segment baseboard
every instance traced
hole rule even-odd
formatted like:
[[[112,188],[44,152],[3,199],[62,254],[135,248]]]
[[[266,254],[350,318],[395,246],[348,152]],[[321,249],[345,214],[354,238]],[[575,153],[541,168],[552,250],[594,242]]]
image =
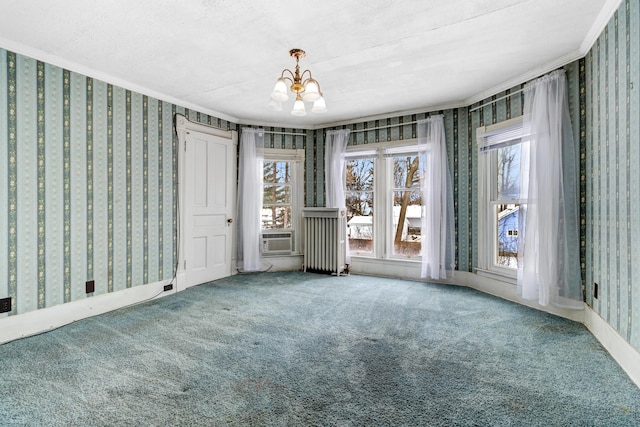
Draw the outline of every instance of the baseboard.
[[[177,292],[176,286],[172,291],[164,291],[164,286],[172,281],[166,280],[145,285],[138,286],[115,292],[89,297],[85,299],[58,305],[17,315],[9,316],[0,320],[0,344],[52,330],[79,320],[101,314],[148,300],[165,296]]]
[[[611,355],[636,385],[640,388],[640,352],[634,348],[612,327],[596,312],[590,307],[585,305],[585,325],[596,338]]]
[[[540,305],[534,300],[527,300],[522,298],[519,294],[515,285],[488,277],[468,272],[462,272],[456,271],[454,278],[446,280],[445,282],[453,284],[463,285],[482,292],[492,295],[529,307],[575,321],[580,323],[584,323],[584,310],[568,309],[551,305],[545,306]]]
[[[391,277],[410,280],[426,281],[430,282],[464,286],[520,304],[578,322],[584,323],[584,311],[567,309],[554,306],[542,306],[535,301],[523,299],[518,293],[516,286],[511,283],[500,281],[494,278],[463,271],[455,271],[453,277],[442,280],[426,280],[420,277],[421,271],[421,264],[415,261],[395,260],[385,260],[363,257],[353,257],[350,269],[352,274],[372,275],[384,277]]]

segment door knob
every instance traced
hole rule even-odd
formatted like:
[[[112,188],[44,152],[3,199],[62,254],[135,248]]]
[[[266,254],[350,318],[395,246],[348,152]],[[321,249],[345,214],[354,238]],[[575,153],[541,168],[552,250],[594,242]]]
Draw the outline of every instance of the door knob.
[[[231,224],[232,222],[233,224],[233,220],[234,219],[231,218],[227,219],[227,223]]]

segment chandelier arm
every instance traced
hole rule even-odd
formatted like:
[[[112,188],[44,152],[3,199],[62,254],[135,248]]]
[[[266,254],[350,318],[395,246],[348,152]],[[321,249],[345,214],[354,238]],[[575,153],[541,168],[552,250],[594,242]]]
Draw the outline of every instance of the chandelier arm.
[[[290,70],[285,68],[282,72],[281,74],[281,78],[287,79],[291,81],[293,81],[295,77],[294,73]],[[285,73],[288,72],[291,77],[285,76]]]
[[[312,79],[311,71],[309,69],[305,69],[300,75],[302,81],[303,79],[304,83],[305,83],[311,79]],[[308,73],[308,77],[306,80],[304,77],[306,73]]]
[[[305,79],[302,83],[304,85],[305,85],[311,80],[312,80],[317,84],[319,91],[320,89],[320,83],[316,80],[311,77],[311,75],[310,74],[309,78]]]

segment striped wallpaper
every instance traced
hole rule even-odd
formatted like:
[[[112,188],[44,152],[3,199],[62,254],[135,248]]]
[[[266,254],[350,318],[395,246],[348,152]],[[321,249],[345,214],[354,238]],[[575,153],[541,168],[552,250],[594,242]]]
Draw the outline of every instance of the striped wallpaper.
[[[235,125],[210,116],[191,111],[14,53],[0,48],[0,228],[0,298],[11,296],[13,300],[13,315],[85,298],[85,281],[95,280],[94,296],[173,277],[176,258],[176,166],[173,115],[180,112],[194,121],[235,129]]]
[[[586,72],[586,193],[586,302],[635,348],[640,350],[640,228],[640,8],[638,0],[625,0],[585,58]],[[593,296],[593,282],[599,284],[598,297]]]

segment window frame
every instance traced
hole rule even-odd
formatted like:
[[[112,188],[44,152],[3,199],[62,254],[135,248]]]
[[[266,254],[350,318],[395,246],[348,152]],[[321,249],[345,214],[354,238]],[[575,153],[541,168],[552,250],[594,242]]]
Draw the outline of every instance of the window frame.
[[[476,137],[478,154],[478,265],[476,269],[478,274],[495,277],[512,284],[516,284],[517,274],[517,268],[511,268],[503,266],[497,263],[498,244],[498,223],[495,219],[495,206],[503,204],[516,204],[521,205],[526,204],[526,200],[511,198],[499,199],[497,194],[498,160],[498,148],[491,149],[486,152],[482,152],[482,142],[488,136],[494,136],[502,134],[513,134],[513,128],[520,128],[519,142],[511,145],[522,144],[526,135],[526,131],[522,126],[524,117],[520,116],[491,125],[478,127],[476,131]]]
[[[263,162],[272,161],[284,161],[291,162],[290,174],[291,198],[291,228],[273,229],[266,229],[261,227],[261,234],[275,234],[293,231],[294,247],[290,255],[298,255],[302,253],[302,220],[301,215],[304,202],[304,173],[305,153],[304,149],[292,149],[264,148]],[[265,185],[263,182],[263,192]]]
[[[376,234],[380,228],[376,223],[378,219],[377,206],[378,201],[377,190],[379,178],[378,166],[379,164],[379,156],[377,151],[364,149],[358,150],[349,150],[349,147],[345,156],[345,163],[352,160],[369,159],[373,161],[373,186],[371,190],[355,190],[361,192],[372,192],[373,201],[372,210],[373,208],[372,234],[372,251],[357,253],[349,251],[351,257],[364,257],[371,258],[376,256],[376,246],[377,238]],[[352,193],[346,186],[346,174],[345,176],[345,203],[347,194]],[[345,175],[346,173],[346,163],[345,165]],[[347,239],[349,239],[349,235],[347,235]]]
[[[393,252],[393,241],[395,230],[393,219],[392,193],[393,189],[392,163],[394,157],[400,156],[410,153],[415,154],[419,152],[417,139],[406,140],[348,146],[345,156],[345,162],[353,159],[370,158],[374,160],[373,219],[373,249],[372,253],[350,253],[351,258],[382,259],[393,261],[400,261],[421,263],[421,255],[415,256],[409,258],[400,254],[396,256]],[[421,210],[421,215],[424,215],[424,205]]]

